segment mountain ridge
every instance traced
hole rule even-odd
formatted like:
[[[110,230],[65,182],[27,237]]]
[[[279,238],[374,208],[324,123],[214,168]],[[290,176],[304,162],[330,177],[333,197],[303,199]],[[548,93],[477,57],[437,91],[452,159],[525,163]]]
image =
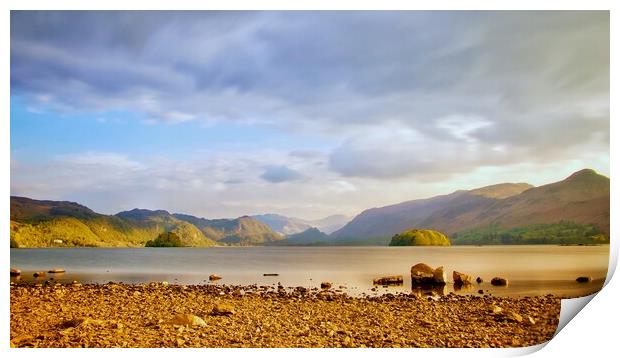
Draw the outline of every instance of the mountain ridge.
[[[593,224],[609,236],[609,178],[601,175],[590,169],[584,169],[574,173],[560,181],[536,187],[526,183],[504,183],[468,190],[459,190],[449,194],[398,203],[378,208],[369,209],[362,212],[341,229],[330,235],[337,240],[381,238],[385,239],[410,228],[423,228],[436,230],[452,235],[470,229],[493,225],[505,228],[510,228],[535,224],[552,224],[563,220],[573,221],[579,224]]]

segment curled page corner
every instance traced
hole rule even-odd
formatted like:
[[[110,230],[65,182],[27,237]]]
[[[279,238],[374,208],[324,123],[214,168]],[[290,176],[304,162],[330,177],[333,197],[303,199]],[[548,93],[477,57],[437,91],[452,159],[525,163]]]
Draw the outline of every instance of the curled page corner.
[[[618,246],[614,241],[610,241],[610,248],[608,269],[605,281],[602,288],[597,292],[590,295],[576,298],[564,299],[561,300],[561,304],[559,322],[554,337],[556,337],[559,333],[586,305],[608,285],[615,272],[617,265],[617,259],[618,257],[617,252]],[[541,344],[541,348],[545,346],[549,341],[548,342]]]
[[[561,300],[561,307],[560,312],[559,323],[555,333],[554,337],[583,309],[598,293],[599,292],[586,296],[576,298],[564,299]]]

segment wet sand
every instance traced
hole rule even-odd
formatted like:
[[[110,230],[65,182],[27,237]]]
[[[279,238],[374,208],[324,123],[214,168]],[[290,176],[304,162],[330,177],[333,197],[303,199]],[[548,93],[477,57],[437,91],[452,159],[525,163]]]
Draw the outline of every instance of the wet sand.
[[[11,345],[17,347],[396,347],[519,347],[540,344],[552,338],[558,323],[561,299],[554,295],[513,298],[484,295],[462,295],[430,296],[413,293],[386,294],[376,297],[354,297],[331,290],[310,290],[303,287],[291,288],[265,286],[187,285],[149,284],[133,285],[113,283],[76,285],[70,284],[38,285],[19,283],[10,285],[10,331]],[[193,315],[194,324],[184,324],[177,315]]]

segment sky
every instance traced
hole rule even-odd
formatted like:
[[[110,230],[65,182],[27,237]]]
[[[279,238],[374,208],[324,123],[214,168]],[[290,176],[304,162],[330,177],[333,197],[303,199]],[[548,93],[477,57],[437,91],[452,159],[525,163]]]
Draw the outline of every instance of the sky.
[[[314,219],[334,214],[354,215],[366,209],[504,182],[526,182],[539,185],[561,180],[580,169],[591,168],[609,177],[610,111],[609,16],[608,11],[453,11],[347,12],[99,11],[11,11],[11,194],[39,199],[76,201],[106,215],[137,208],[161,209],[212,218],[271,213]]]

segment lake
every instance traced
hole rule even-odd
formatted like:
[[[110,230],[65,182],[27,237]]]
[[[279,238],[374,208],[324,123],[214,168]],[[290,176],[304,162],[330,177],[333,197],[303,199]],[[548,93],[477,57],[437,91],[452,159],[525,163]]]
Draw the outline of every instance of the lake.
[[[10,249],[11,266],[22,270],[22,280],[34,281],[32,273],[36,271],[46,271],[54,267],[63,267],[67,272],[63,274],[47,274],[43,281],[52,277],[59,282],[69,282],[75,279],[85,283],[103,283],[107,282],[144,283],[154,281],[167,281],[172,284],[198,284],[273,285],[318,287],[322,281],[332,282],[334,287],[346,286],[343,291],[355,295],[374,295],[390,292],[411,292],[410,267],[421,261],[433,267],[443,266],[450,282],[453,270],[484,278],[483,284],[459,290],[449,284],[441,293],[451,292],[473,294],[482,289],[494,295],[511,296],[531,296],[551,293],[566,297],[583,296],[597,291],[601,288],[606,276],[609,258],[609,245],[593,246],[567,246],[533,245],[529,246],[481,246],[423,247],[224,247],[202,248],[66,248]],[[377,287],[373,290],[373,278],[387,275],[403,275],[405,280],[403,286]],[[507,278],[510,284],[505,287],[494,287],[488,282],[495,276]],[[590,276],[595,280],[584,284],[574,282],[577,276]],[[209,284],[208,276],[215,273],[224,278]],[[275,277],[262,275],[266,273],[278,273]]]

